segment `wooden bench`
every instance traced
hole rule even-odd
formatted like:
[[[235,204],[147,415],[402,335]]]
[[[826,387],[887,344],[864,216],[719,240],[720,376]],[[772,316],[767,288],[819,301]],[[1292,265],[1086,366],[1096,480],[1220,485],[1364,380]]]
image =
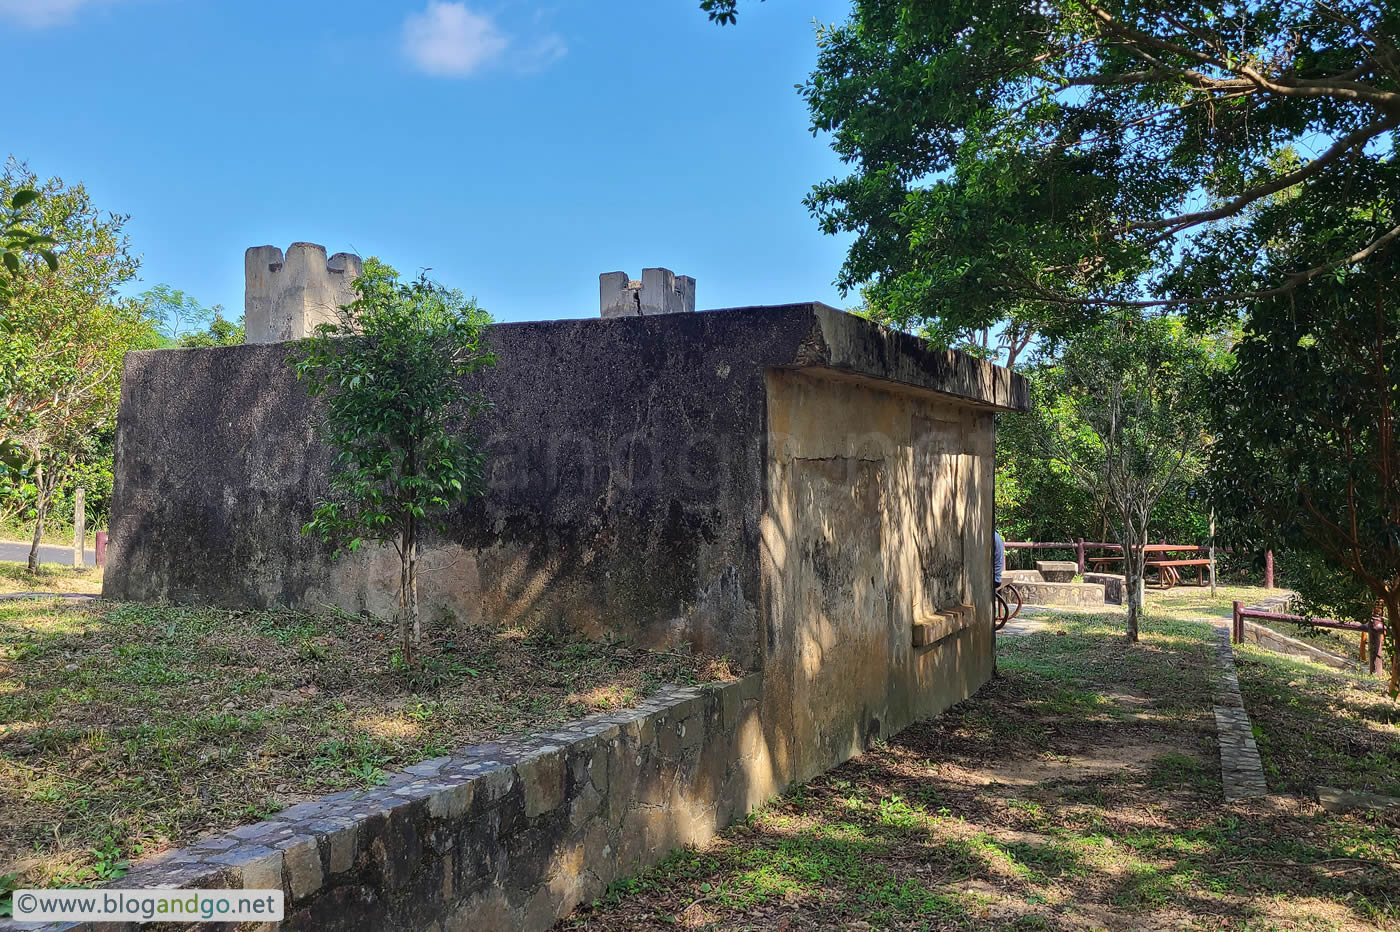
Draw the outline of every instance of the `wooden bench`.
[[[1181,575],[1177,568],[1190,566],[1196,568],[1196,584],[1201,587],[1206,585],[1205,567],[1209,567],[1211,560],[1202,558],[1191,559],[1151,560],[1145,561],[1144,568],[1155,568],[1158,572],[1158,584],[1164,590],[1169,589],[1181,582]]]

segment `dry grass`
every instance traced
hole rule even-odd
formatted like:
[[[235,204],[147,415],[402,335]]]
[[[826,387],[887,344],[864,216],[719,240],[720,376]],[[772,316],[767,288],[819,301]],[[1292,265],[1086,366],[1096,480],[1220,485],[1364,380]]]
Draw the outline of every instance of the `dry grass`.
[[[100,594],[102,584],[102,570],[92,567],[80,569],[54,564],[41,564],[35,573],[30,573],[24,564],[5,562],[0,562],[0,594],[27,592]]]
[[[692,683],[727,677],[723,662],[679,653],[654,653],[623,644],[544,639],[515,630],[474,630],[460,641],[429,644],[421,673],[395,670],[388,623],[355,617],[50,601],[0,601],[0,874],[30,885],[89,883],[110,877],[126,859],[261,817],[307,798],[376,782],[388,771],[482,740],[633,703],[665,682]]]
[[[1241,690],[1250,715],[1270,786],[1278,790],[1315,795],[1319,785],[1400,797],[1400,705],[1388,695],[1388,677],[1376,677],[1360,671],[1344,671],[1268,651],[1245,644],[1235,651]]]

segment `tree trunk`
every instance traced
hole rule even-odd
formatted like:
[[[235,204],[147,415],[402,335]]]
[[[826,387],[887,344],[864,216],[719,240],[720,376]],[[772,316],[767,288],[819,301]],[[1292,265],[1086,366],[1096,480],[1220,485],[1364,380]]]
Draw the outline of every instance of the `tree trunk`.
[[[408,602],[409,580],[408,534],[406,532],[400,539],[401,574],[397,616],[400,653],[405,666],[411,669],[413,664],[411,629]]]
[[[404,662],[410,670],[418,668],[418,647],[421,637],[416,576],[417,571],[416,548],[416,520],[410,517],[401,540],[400,552],[401,560],[401,579],[398,620],[400,647]]]
[[[41,544],[44,521],[50,495],[49,480],[43,467],[43,462],[39,461],[36,465],[36,510],[35,527],[27,564],[30,574],[37,572],[38,564],[38,550]]]
[[[407,595],[414,655],[414,665],[416,666],[421,644],[421,632],[417,583],[416,524],[416,520],[410,517],[410,536],[408,546],[408,571],[407,576],[408,590]]]
[[[1131,643],[1139,640],[1140,620],[1143,608],[1143,581],[1146,539],[1144,534],[1142,541],[1133,541],[1134,535],[1130,531],[1122,536],[1124,551],[1125,583],[1127,603],[1127,617],[1126,636]]]
[[[1400,593],[1390,591],[1385,599],[1387,630],[1386,635],[1390,642],[1388,648],[1382,640],[1382,657],[1387,650],[1391,658],[1390,668],[1389,691],[1392,698],[1400,694]]]

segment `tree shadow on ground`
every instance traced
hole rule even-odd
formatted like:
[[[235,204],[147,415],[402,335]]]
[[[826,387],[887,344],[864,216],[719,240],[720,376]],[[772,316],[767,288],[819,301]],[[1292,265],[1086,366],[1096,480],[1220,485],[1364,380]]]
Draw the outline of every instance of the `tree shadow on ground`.
[[[572,929],[712,928],[867,928],[1153,929],[1186,925],[1280,927],[1312,923],[1341,928],[1383,928],[1400,921],[1400,816],[1329,815],[1307,798],[1277,797],[1244,805],[1224,803],[1211,711],[1210,627],[1168,623],[1146,630],[1142,647],[1128,647],[1104,621],[1066,619],[1063,630],[1021,637],[1001,655],[1002,675],[973,698],[932,721],[917,725],[755,813],[705,850],[681,852],[654,870],[619,884],[603,899],[560,924]]]
[[[1278,791],[1316,796],[1318,785],[1400,796],[1400,706],[1386,694],[1386,678],[1326,667],[1245,645],[1237,650],[1236,659],[1241,692],[1250,715],[1269,786]]]

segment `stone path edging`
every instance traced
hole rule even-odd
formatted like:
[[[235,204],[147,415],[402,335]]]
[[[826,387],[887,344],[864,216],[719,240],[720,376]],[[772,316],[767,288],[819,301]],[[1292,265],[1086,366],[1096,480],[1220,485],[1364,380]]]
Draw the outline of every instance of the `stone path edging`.
[[[1214,629],[1217,636],[1215,655],[1217,677],[1216,681],[1214,715],[1216,720],[1221,759],[1222,781],[1227,802],[1268,795],[1268,788],[1249,719],[1240,694],[1228,625],[1218,623]]]

